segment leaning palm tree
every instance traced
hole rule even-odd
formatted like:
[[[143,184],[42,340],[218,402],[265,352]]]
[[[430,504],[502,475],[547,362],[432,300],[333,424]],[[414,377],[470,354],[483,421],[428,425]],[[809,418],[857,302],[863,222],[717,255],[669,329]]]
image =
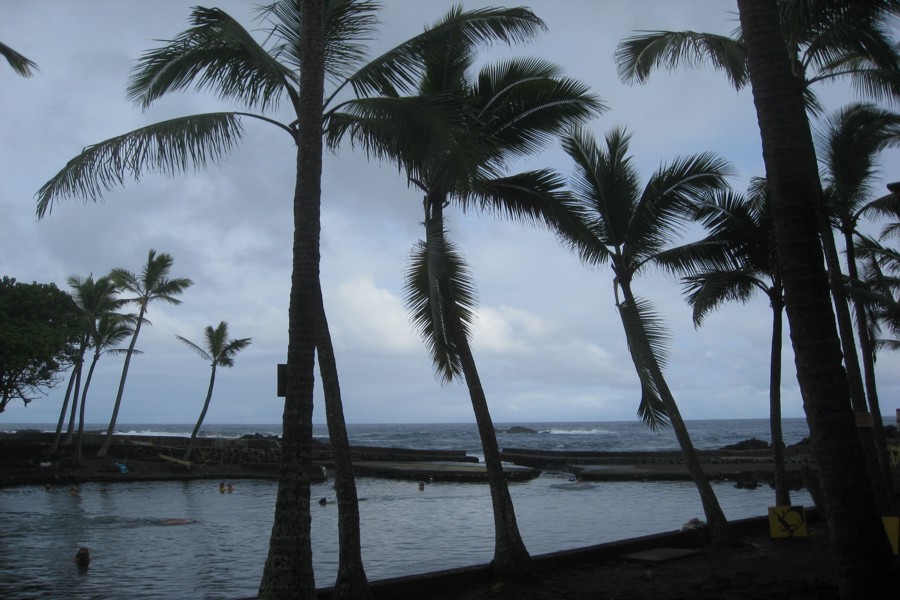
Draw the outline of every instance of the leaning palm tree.
[[[233,367],[236,354],[250,345],[251,338],[228,339],[228,324],[222,320],[217,327],[207,326],[204,331],[205,347],[200,346],[180,335],[175,337],[205,360],[210,361],[211,371],[207,393],[202,410],[187,445],[183,458],[186,462],[190,459],[192,447],[207,413],[211,399],[218,367]]]
[[[774,470],[775,503],[779,506],[790,506],[790,497],[785,468],[781,412],[781,372],[784,304],[781,274],[775,250],[774,227],[770,197],[763,178],[752,181],[748,197],[724,190],[696,206],[693,218],[701,222],[710,232],[710,238],[721,241],[734,256],[734,264],[729,268],[713,268],[685,277],[683,281],[688,302],[692,306],[694,325],[699,327],[707,315],[727,301],[748,302],[756,292],[761,292],[768,298],[772,313],[772,326],[769,385],[771,442]]]
[[[472,72],[477,48],[470,40],[460,39],[449,53],[438,48],[424,53],[421,79],[415,96],[391,95],[348,102],[329,118],[329,143],[335,146],[346,135],[373,155],[394,160],[405,170],[409,182],[424,193],[425,239],[414,246],[406,277],[406,306],[431,355],[437,376],[445,385],[460,379],[467,385],[484,454],[492,500],[495,535],[493,567],[496,576],[507,577],[530,572],[530,558],[519,533],[515,513],[503,471],[497,441],[486,398],[469,342],[471,322],[475,311],[474,289],[463,259],[448,236],[443,210],[452,203],[466,209],[480,208],[523,221],[546,220],[553,223],[562,203],[557,192],[561,184],[547,170],[505,175],[506,166],[514,158],[528,155],[568,126],[599,112],[602,106],[582,83],[562,77],[557,67],[543,60],[515,59],[483,67],[477,74]],[[433,27],[452,21],[459,12],[456,8]]]
[[[178,298],[193,282],[187,278],[169,278],[169,272],[174,261],[170,255],[165,253],[157,254],[154,249],[149,249],[147,261],[139,275],[119,267],[110,272],[110,278],[121,291],[135,295],[125,301],[137,304],[139,310],[136,318],[134,330],[125,357],[112,415],[105,438],[97,454],[98,458],[106,456],[111,442],[122,400],[131,359],[135,351],[135,346],[143,324],[148,321],[145,317],[151,302],[160,301],[174,305],[182,303]]]
[[[633,277],[653,265],[675,272],[689,272],[732,264],[718,243],[696,242],[670,248],[686,213],[708,194],[725,188],[730,168],[724,160],[707,153],[680,159],[658,169],[641,190],[638,175],[628,155],[629,137],[621,128],[607,133],[604,150],[585,130],[575,130],[563,139],[563,147],[576,164],[572,186],[574,198],[584,213],[582,231],[567,232],[583,260],[590,265],[609,263],[614,275],[613,285],[616,303],[642,391],[638,416],[653,429],[671,424],[683,454],[687,468],[698,489],[712,539],[720,542],[728,536],[727,522],[713,490],[706,477],[674,398],[663,375],[665,352],[665,331],[648,302],[635,296],[632,289]]]
[[[877,173],[876,160],[881,150],[900,143],[900,114],[878,108],[873,105],[858,103],[843,108],[825,119],[818,132],[818,155],[821,162],[825,196],[833,227],[843,236],[850,289],[850,298],[854,300],[856,328],[863,368],[864,381],[870,412],[877,417],[872,420],[876,447],[881,471],[880,483],[885,487],[879,497],[890,498],[892,481],[890,464],[886,446],[875,377],[875,360],[873,343],[869,333],[865,304],[861,300],[859,287],[861,283],[855,252],[855,236],[859,236],[858,224],[863,217],[900,216],[900,199],[891,194],[873,200],[873,179]]]
[[[115,347],[133,333],[132,323],[134,320],[133,315],[124,315],[112,312],[107,312],[99,315],[92,329],[91,336],[91,346],[94,350],[92,360],[85,381],[81,397],[76,448],[75,453],[75,460],[80,462],[82,454],[85,410],[88,392],[97,362],[103,354],[122,354],[127,351]],[[139,353],[138,349],[133,352]]]
[[[544,25],[529,9],[485,9],[461,12],[450,22],[407,41],[366,63],[365,42],[373,35],[379,3],[366,0],[280,0],[262,8],[261,16],[271,24],[264,46],[223,10],[197,7],[191,12],[192,27],[163,47],[145,54],[132,76],[127,95],[146,108],[163,95],[188,89],[213,90],[223,99],[237,102],[244,110],[193,115],[160,122],[86,148],[38,192],[38,215],[48,215],[56,198],[75,197],[94,200],[129,177],[137,178],[148,170],[172,174],[220,160],[232,151],[243,134],[244,121],[264,123],[289,136],[298,149],[294,201],[295,232],[291,297],[282,462],[269,555],[262,578],[260,597],[292,594],[310,598],[315,593],[309,534],[309,481],[314,357],[306,336],[313,336],[316,352],[327,352],[325,314],[302,312],[322,304],[318,278],[319,192],[318,170],[321,165],[321,131],[323,112],[345,91],[361,96],[405,90],[415,81],[425,42],[462,37],[483,42],[521,39]],[[336,436],[329,419],[329,432],[336,457],[336,489],[339,500],[339,565],[334,597],[363,597],[369,593],[360,557],[358,515],[346,433]],[[336,371],[323,372],[323,385],[331,414],[342,414]],[[293,116],[283,123],[272,115],[283,100],[289,103]],[[335,85],[321,107],[325,83],[316,81],[319,74]],[[334,365],[333,355],[319,364]]]
[[[18,74],[24,77],[31,77],[37,69],[37,64],[3,43],[0,43],[0,57],[5,58],[14,71]]]

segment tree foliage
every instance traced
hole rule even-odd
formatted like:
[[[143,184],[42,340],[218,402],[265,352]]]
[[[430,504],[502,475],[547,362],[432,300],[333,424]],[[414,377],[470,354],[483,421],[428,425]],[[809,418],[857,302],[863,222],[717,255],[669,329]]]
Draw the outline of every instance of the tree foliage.
[[[58,383],[60,373],[67,369],[76,353],[82,330],[79,310],[69,295],[52,284],[31,283],[27,284],[17,283],[15,279],[4,276],[0,284],[0,412],[4,411],[10,401],[19,398],[26,404]]]

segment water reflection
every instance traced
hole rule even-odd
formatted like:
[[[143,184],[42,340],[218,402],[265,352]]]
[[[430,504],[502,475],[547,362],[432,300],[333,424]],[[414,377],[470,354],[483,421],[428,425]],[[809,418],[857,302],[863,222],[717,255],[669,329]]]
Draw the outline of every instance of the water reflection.
[[[130,598],[241,598],[255,595],[266,557],[274,512],[276,485],[273,481],[235,481],[233,494],[220,494],[218,481],[84,484],[78,496],[70,496],[68,488],[25,487],[0,489],[0,598],[121,598],[125,591]],[[482,485],[433,483],[420,490],[416,482],[359,479],[363,553],[370,580],[486,562],[492,557],[493,531],[488,487]],[[607,483],[576,491],[557,486],[568,479],[547,473],[536,480],[511,486],[522,535],[531,553],[537,554],[674,529],[692,517],[703,517],[697,493],[690,483]],[[312,503],[312,534],[317,585],[331,585],[336,570],[337,509],[335,505]],[[774,497],[770,489],[738,490],[726,483],[714,486],[729,519],[762,515]],[[89,568],[80,573],[72,558],[80,546],[90,547],[92,558]],[[330,483],[313,485],[312,498],[335,497]],[[800,495],[795,502],[808,503],[808,496]]]

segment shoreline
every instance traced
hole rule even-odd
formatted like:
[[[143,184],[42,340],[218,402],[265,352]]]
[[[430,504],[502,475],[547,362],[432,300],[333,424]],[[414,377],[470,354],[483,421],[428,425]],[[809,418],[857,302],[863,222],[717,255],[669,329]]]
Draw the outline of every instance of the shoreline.
[[[189,438],[174,436],[115,435],[106,458],[94,457],[104,437],[101,433],[84,433],[81,462],[76,465],[72,458],[73,446],[61,446],[56,456],[48,456],[54,434],[35,431],[22,431],[14,433],[0,433],[0,487],[23,485],[51,485],[103,481],[136,481],[214,479],[276,479],[280,468],[280,438],[256,434],[238,438],[196,438],[189,463],[181,460]],[[539,476],[543,471],[566,472],[588,481],[673,481],[691,479],[679,451],[573,452],[504,448],[501,453],[509,481],[522,481]],[[358,446],[351,446],[356,475],[397,479],[472,482],[486,482],[484,463],[464,451]],[[733,480],[751,486],[772,481],[774,471],[769,450],[760,448],[761,441],[756,440],[717,450],[699,450],[698,454],[709,478],[714,481]],[[794,487],[802,487],[800,468],[815,467],[807,446],[794,446],[787,449],[789,473]],[[314,481],[325,481],[325,469],[333,465],[330,445],[316,441],[313,445]]]

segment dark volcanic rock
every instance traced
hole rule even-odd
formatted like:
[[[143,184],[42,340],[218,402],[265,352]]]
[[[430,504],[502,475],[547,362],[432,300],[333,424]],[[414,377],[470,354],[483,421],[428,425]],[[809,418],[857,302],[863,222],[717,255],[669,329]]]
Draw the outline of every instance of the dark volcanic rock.
[[[752,437],[751,439],[742,441],[731,445],[727,445],[722,448],[724,450],[764,450],[770,447],[769,443]]]
[[[539,433],[535,430],[527,427],[519,426],[514,426],[505,431],[507,433],[528,433],[530,434]]]

